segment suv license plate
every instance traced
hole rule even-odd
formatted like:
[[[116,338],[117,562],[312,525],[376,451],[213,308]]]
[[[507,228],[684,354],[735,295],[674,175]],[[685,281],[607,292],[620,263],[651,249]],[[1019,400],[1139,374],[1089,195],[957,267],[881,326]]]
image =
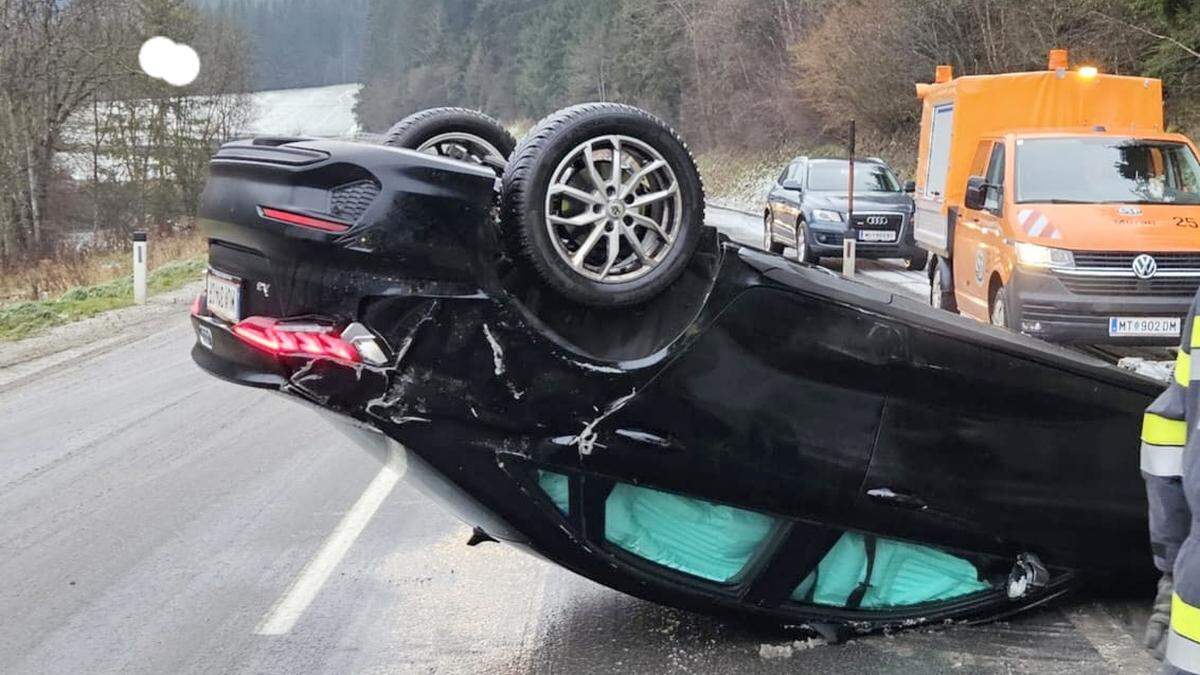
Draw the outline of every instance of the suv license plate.
[[[240,307],[241,283],[239,279],[218,273],[210,270],[206,277],[207,281],[206,286],[207,309],[216,316],[231,323],[236,323],[241,320]]]
[[[896,240],[896,232],[888,230],[858,230],[858,240],[866,242],[891,242]]]
[[[1109,317],[1109,335],[1114,337],[1119,336],[1164,337],[1177,337],[1181,335],[1181,319],[1177,317]]]

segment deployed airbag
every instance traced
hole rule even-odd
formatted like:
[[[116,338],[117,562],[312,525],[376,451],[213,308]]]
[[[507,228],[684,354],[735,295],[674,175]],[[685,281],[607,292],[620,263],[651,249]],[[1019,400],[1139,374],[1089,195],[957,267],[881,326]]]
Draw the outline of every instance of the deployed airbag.
[[[606,499],[605,534],[608,541],[629,552],[663,566],[713,581],[724,582],[736,576],[765,541],[774,524],[774,519],[758,513],[627,484],[617,484]]]
[[[543,470],[538,470],[538,484],[559,510],[565,514],[569,514],[569,481],[567,476],[559,473]]]
[[[881,538],[869,537],[853,532],[843,534],[818,565],[817,569],[806,577],[791,595],[793,600],[840,607],[863,608],[867,609],[904,606],[949,599],[988,589],[989,585],[979,579],[978,571],[971,562],[929,547]]]

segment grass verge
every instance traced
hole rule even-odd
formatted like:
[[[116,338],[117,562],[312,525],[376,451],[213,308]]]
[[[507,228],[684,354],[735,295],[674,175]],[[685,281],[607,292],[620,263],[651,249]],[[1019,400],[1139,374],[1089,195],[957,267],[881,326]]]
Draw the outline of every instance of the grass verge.
[[[106,311],[133,305],[132,276],[127,276],[103,283],[73,288],[54,299],[21,302],[0,307],[0,342],[17,340],[36,335],[52,327],[87,318]],[[199,279],[205,265],[205,258],[200,256],[165,263],[150,272],[147,279],[148,295],[154,295],[174,290]]]

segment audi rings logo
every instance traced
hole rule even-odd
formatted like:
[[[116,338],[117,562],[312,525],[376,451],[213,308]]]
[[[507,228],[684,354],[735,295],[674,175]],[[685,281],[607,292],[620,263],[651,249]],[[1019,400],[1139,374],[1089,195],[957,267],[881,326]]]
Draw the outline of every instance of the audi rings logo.
[[[887,225],[887,218],[884,216],[880,216],[869,216],[865,218],[865,223],[868,225]]]
[[[1157,272],[1157,262],[1155,258],[1147,254],[1140,254],[1133,259],[1132,264],[1132,269],[1136,277],[1140,279],[1150,279],[1154,277]]]

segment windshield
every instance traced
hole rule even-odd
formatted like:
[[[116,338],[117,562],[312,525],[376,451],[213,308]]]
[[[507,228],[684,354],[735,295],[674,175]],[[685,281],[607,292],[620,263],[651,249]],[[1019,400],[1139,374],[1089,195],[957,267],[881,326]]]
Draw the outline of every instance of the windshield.
[[[808,179],[808,189],[816,191],[848,192],[849,162],[817,162],[810,165]],[[898,180],[885,165],[873,163],[856,163],[854,190],[866,192],[900,192]]]
[[[1095,138],[1047,138],[1017,140],[1016,199],[1017,203],[1200,203],[1200,165],[1188,146],[1179,143],[1129,139]]]

